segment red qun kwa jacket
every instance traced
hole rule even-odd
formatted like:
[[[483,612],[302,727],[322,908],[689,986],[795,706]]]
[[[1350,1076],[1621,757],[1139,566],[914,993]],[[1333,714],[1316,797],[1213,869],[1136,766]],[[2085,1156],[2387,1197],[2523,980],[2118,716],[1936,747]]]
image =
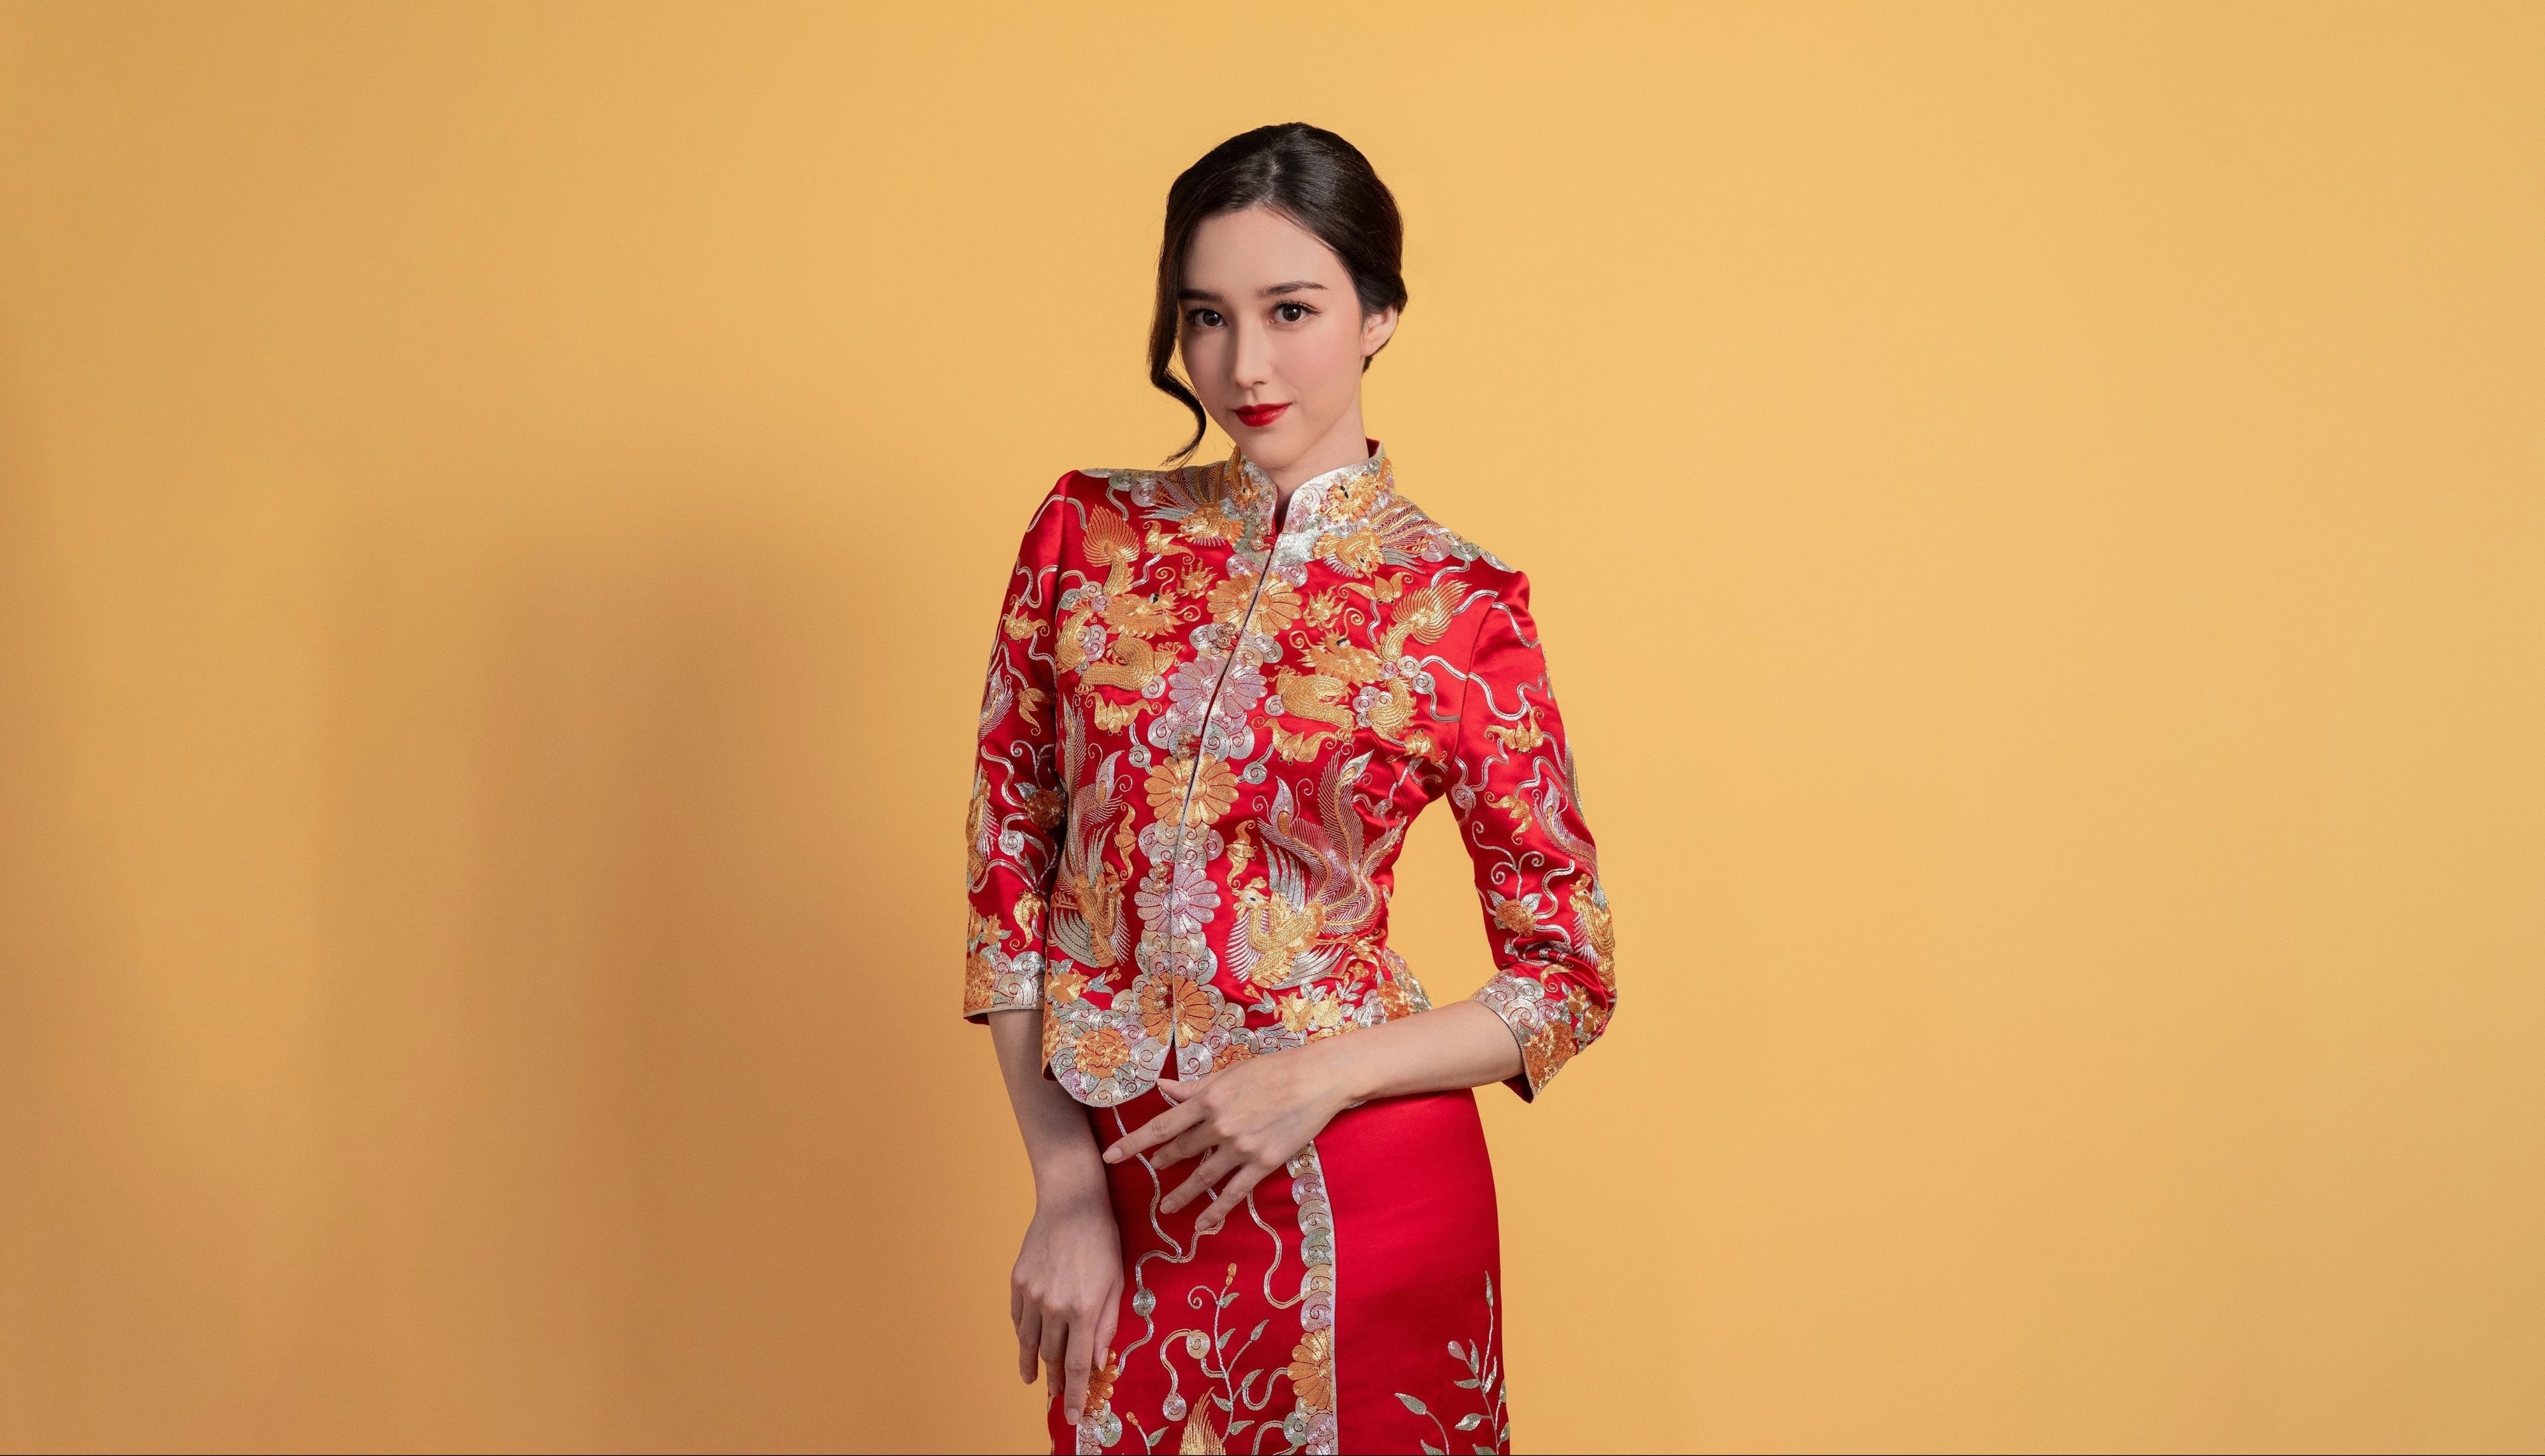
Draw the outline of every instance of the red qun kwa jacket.
[[[1415,815],[1445,794],[1472,861],[1498,974],[1473,997],[1509,1024],[1524,1055],[1514,1089],[1529,1098],[1605,1027],[1616,1000],[1611,921],[1521,574],[1444,528],[1396,491],[1391,463],[1373,443],[1370,459],[1304,483],[1274,532],[1275,487],[1244,458],[1169,471],[1080,471],[1060,478],[1027,526],[1004,605],[987,679],[967,827],[970,905],[964,1014],[1040,1006],[1049,1071],[1083,1104],[1117,1105],[1150,1088],[1172,1048],[1184,1077],[1429,1009],[1425,991],[1385,938],[1394,857]]]

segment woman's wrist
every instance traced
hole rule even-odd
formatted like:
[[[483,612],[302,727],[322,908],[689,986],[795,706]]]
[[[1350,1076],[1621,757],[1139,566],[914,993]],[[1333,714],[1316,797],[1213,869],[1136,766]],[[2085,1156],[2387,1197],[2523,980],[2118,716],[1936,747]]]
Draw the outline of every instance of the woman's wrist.
[[[1063,1209],[1085,1204],[1109,1204],[1106,1169],[1091,1139],[1080,1146],[1056,1148],[1042,1152],[1030,1160],[1037,1206]]]
[[[1368,1046],[1354,1047],[1354,1036],[1338,1035],[1311,1042],[1299,1050],[1308,1055],[1321,1082],[1326,1099],[1335,1111],[1371,1097],[1377,1089],[1378,1072]]]
[[[1472,1002],[1460,1002],[1345,1035],[1330,1036],[1298,1049],[1298,1054],[1311,1060],[1337,1110],[1368,1100],[1426,1092],[1484,1086],[1519,1073],[1520,1055],[1507,1023],[1490,1010]]]

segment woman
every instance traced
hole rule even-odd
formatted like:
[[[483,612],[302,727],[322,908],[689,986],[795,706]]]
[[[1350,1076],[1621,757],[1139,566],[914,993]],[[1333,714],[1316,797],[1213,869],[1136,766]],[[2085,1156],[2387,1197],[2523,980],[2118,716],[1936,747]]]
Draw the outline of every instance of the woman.
[[[1386,453],[1363,434],[1358,384],[1405,304],[1398,210],[1362,155],[1336,134],[1294,122],[1232,137],[1180,176],[1170,191],[1150,353],[1151,381],[1194,413],[1189,458],[1210,420],[1237,442],[1227,462],[1163,471],[1080,471],[1061,477],[1030,522],[1003,607],[984,700],[971,808],[966,1015],[988,1021],[1034,1173],[1037,1201],[1012,1280],[1021,1375],[1050,1379],[1056,1451],[1500,1450],[1508,1445],[1494,1188],[1471,1088],[1502,1081],[1528,1099],[1606,1025],[1615,994],[1608,913],[1520,574],[1436,524],[1398,492]],[[1499,974],[1470,1000],[1436,1009],[1384,936],[1393,858],[1415,814],[1446,794],[1472,858]]]

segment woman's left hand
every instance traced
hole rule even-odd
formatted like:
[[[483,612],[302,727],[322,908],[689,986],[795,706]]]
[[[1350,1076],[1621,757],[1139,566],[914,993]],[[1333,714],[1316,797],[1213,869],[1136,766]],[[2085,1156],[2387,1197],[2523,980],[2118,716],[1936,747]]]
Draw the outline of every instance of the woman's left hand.
[[[1219,1184],[1218,1197],[1196,1218],[1197,1233],[1215,1232],[1261,1180],[1279,1170],[1352,1101],[1336,1058],[1325,1054],[1329,1043],[1321,1042],[1255,1058],[1188,1082],[1162,1081],[1156,1086],[1172,1106],[1108,1147],[1103,1158],[1111,1165],[1156,1148],[1155,1165],[1168,1168],[1199,1156],[1200,1166],[1165,1197],[1160,1209],[1171,1212],[1196,1201]]]

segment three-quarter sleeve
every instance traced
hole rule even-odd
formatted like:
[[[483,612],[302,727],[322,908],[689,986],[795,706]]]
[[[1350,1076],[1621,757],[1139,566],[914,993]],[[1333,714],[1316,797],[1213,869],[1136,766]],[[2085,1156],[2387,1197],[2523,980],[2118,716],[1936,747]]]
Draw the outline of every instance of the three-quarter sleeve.
[[[974,780],[967,818],[968,927],[963,999],[964,1016],[982,1022],[991,1011],[1038,1007],[1044,964],[1044,915],[1055,871],[1057,830],[1063,815],[1055,653],[1064,530],[1070,514],[1065,475],[1045,499],[1025,533],[1002,605],[980,708]]]
[[[1564,1064],[1602,1033],[1617,994],[1609,914],[1542,651],[1526,607],[1527,580],[1517,573],[1481,609],[1458,725],[1449,797],[1472,862],[1497,974],[1472,997],[1505,1020],[1521,1048],[1523,1071],[1508,1084],[1525,1099],[1533,1099]]]

